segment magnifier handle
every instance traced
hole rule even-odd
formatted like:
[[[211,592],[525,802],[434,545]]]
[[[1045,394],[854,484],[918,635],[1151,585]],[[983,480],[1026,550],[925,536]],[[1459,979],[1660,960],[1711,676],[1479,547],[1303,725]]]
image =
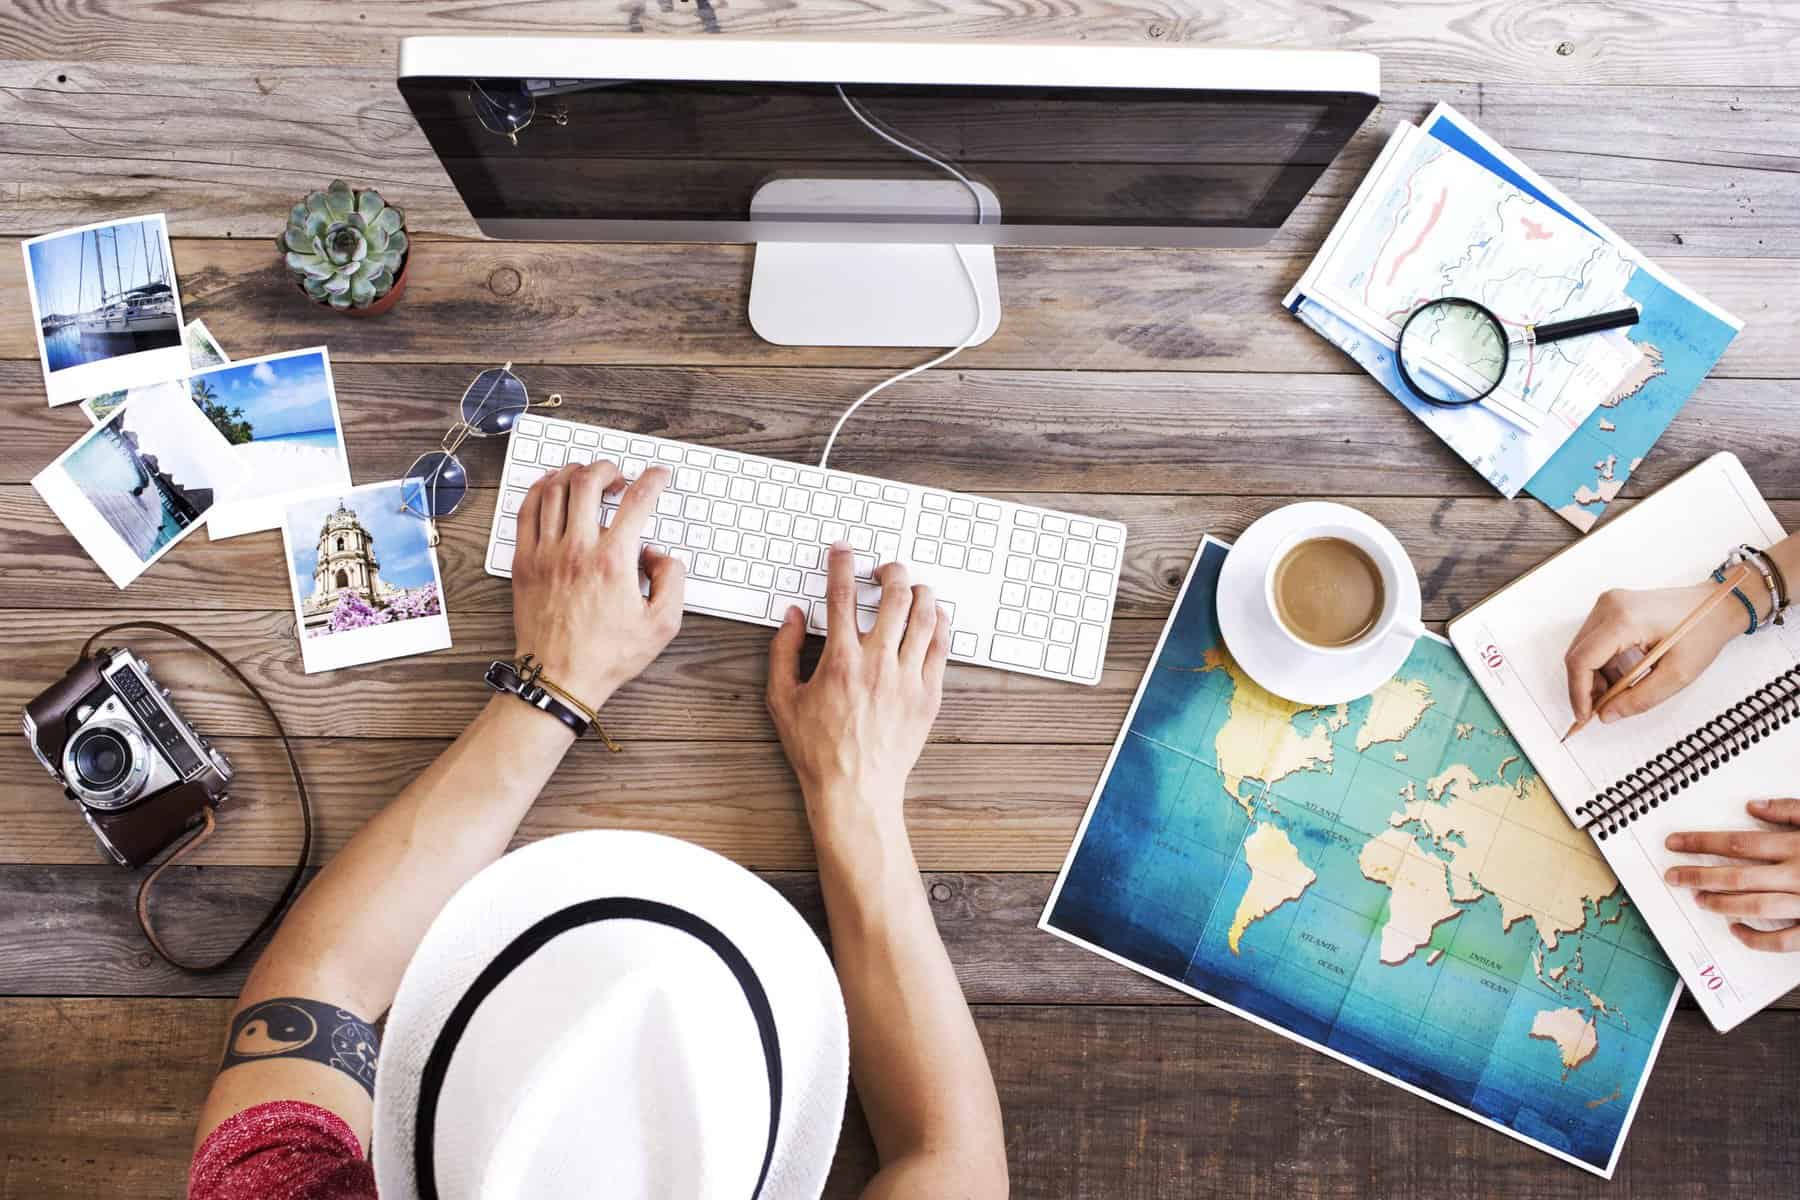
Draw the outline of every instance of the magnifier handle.
[[[1640,311],[1635,305],[1625,308],[1536,326],[1533,331],[1535,341],[1540,344],[1554,342],[1581,335],[1634,325],[1640,320]]]

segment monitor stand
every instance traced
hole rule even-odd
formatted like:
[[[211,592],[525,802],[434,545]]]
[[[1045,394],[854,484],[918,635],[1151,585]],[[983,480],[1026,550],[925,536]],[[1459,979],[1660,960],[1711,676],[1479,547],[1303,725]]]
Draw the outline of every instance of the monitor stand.
[[[879,242],[880,223],[944,221],[947,213],[975,215],[967,188],[955,181],[783,179],[764,184],[751,200],[751,221],[829,220],[835,223],[865,223],[870,241],[757,242],[749,303],[750,325],[761,338],[777,345],[951,347],[964,342],[976,320],[976,304],[957,256],[962,254],[982,295],[982,324],[970,345],[984,343],[997,328],[1002,313],[992,245]],[[987,224],[999,222],[999,202],[990,189],[978,183]]]

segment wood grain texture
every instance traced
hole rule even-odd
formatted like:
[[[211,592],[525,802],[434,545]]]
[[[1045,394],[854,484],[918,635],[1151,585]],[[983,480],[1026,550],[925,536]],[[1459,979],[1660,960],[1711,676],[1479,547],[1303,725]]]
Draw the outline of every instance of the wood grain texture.
[[[151,953],[136,925],[133,879],[110,866],[0,865],[0,995],[234,997],[255,957],[241,966],[209,977],[178,972]],[[1048,872],[967,872],[927,872],[921,877],[936,924],[970,1004],[1086,1004],[1193,1005],[1200,1001],[1036,928],[1056,876]],[[157,886],[154,918],[171,948],[191,960],[211,959],[233,949],[244,932],[255,925],[288,876],[282,867],[174,867]],[[802,913],[821,939],[830,945],[816,873],[772,870],[761,875]],[[1800,1009],[1799,989],[1775,1003],[1778,1009]],[[1683,1008],[1694,1008],[1691,997],[1683,995]]]
[[[800,793],[779,746],[765,743],[626,743],[618,756],[591,738],[573,748],[519,829],[514,846],[556,833],[593,828],[642,829],[688,839],[755,869],[813,869],[816,864]],[[1109,749],[1103,745],[929,746],[907,783],[907,819],[918,861],[927,870],[1055,870],[1063,860]],[[316,813],[315,853],[323,863],[372,815],[414,779],[444,748],[440,740],[388,739],[376,741],[317,741],[296,748]],[[198,864],[291,866],[300,846],[299,820],[286,761],[276,741],[216,736],[213,740],[239,771],[232,802],[220,811],[218,834],[189,858]],[[0,739],[0,863],[91,864],[103,861],[95,840],[18,735]]]
[[[602,8],[572,0],[434,3],[427,0],[392,0],[358,10],[359,21],[339,23],[343,8],[323,3],[295,5],[270,0],[234,5],[231,34],[220,38],[218,20],[207,8],[116,0],[76,4],[61,0],[10,9],[0,22],[0,57],[57,61],[79,46],[84,58],[157,64],[190,62],[199,43],[230,66],[342,62],[391,70],[400,36],[625,32],[983,39],[1078,39],[1090,41],[1365,50],[1385,56],[1389,74],[1403,80],[1504,81],[1598,85],[1660,80],[1668,84],[1784,85],[1800,73],[1795,17],[1782,0],[1745,0],[1725,20],[1708,0],[1629,0],[1573,5],[1551,0],[1446,0],[1424,6],[1387,0],[1345,0],[1323,7],[1304,0],[1025,0],[1005,6],[932,0],[815,0],[800,6],[778,0],[741,0],[728,4],[633,0]]]
[[[1572,528],[1536,501],[1366,497],[1340,496],[1389,526],[1409,549],[1423,585],[1427,621],[1445,621],[1571,542]],[[1233,539],[1255,518],[1294,500],[1296,496],[1143,496],[995,491],[995,496],[1122,521],[1129,527],[1115,617],[1163,619],[1204,534]],[[122,599],[30,488],[0,485],[0,610],[37,608],[52,588],[60,610],[101,610],[71,626],[87,632]],[[195,596],[205,596],[207,610],[293,611],[279,537],[272,531],[210,543],[202,532],[176,546],[130,588],[132,606],[191,612]],[[486,574],[483,565],[495,493],[473,488],[463,509],[444,525],[440,556],[454,638],[459,619],[478,613],[510,612],[510,583]],[[1774,502],[1776,516],[1791,528],[1800,512],[1800,500]],[[391,668],[363,668],[333,676],[345,680],[369,678]],[[715,618],[689,617],[691,629],[719,626]],[[937,482],[923,469],[910,475],[917,483]],[[1631,503],[1621,499],[1610,508],[1627,512]],[[295,653],[291,648],[271,647],[271,653]]]
[[[403,302],[378,320],[354,320],[302,301],[269,240],[176,240],[173,246],[185,312],[204,317],[223,347],[240,356],[329,342],[334,361],[466,361],[474,344],[518,362],[677,365],[911,366],[920,352],[908,349],[779,347],[758,340],[746,321],[752,246],[417,241]],[[1357,374],[1355,364],[1278,307],[1311,256],[1273,252],[1112,248],[1002,249],[996,255],[1005,318],[991,341],[965,352],[958,366],[1105,371],[1157,370]],[[1800,308],[1785,302],[1795,265],[1791,259],[1695,259],[1681,262],[1681,280],[1747,323],[1713,372],[1716,377],[1800,376]],[[37,359],[36,343],[23,286],[23,255],[0,246],[0,358]]]
[[[394,87],[392,65],[362,66],[335,61],[305,66],[0,61],[0,177],[16,180],[10,192],[0,188],[0,234],[27,235],[150,208],[166,211],[173,234],[185,237],[271,238],[293,199],[338,174],[377,188],[404,209],[415,232],[469,237],[479,232]],[[1382,102],[1271,242],[1271,249],[1309,253],[1316,248],[1397,122],[1420,120],[1440,101],[1454,105],[1647,253],[1661,256],[1780,256],[1800,235],[1800,178],[1782,140],[1800,117],[1800,92],[1627,84],[1607,89],[1606,106],[1596,114],[1592,84],[1408,82],[1394,80],[1388,63]],[[753,128],[731,127],[700,131],[727,140],[740,155]],[[1056,130],[1038,125],[1031,135],[1055,140]],[[295,105],[304,104],[310,121],[295,122]]]
[[[844,468],[984,494],[1015,489],[1023,477],[1036,489],[1070,493],[1463,497],[1493,499],[1493,490],[1433,434],[1367,376],[961,369],[928,373],[885,393],[846,426],[831,460]],[[827,433],[847,403],[880,378],[880,371],[842,368],[622,367],[548,364],[516,367],[536,397],[563,394],[562,416],[796,462],[815,462]],[[441,437],[469,380],[492,363],[364,363],[337,361],[332,368],[352,466],[361,480],[396,478]],[[1800,457],[1768,434],[1792,414],[1792,386],[1781,380],[1709,379],[1629,481],[1625,497],[1646,495],[1714,451],[1732,450],[1771,498],[1800,498]],[[0,460],[0,483],[24,483],[90,427],[76,405],[46,411],[41,374],[33,361],[0,361],[0,413],[13,451]],[[495,442],[470,441],[462,451],[477,484],[497,481],[502,452]]]
[[[1549,1200],[1783,1195],[1800,1165],[1800,1128],[1780,1084],[1800,1072],[1800,1015],[1770,1012],[1722,1039],[1695,1012],[1678,1013],[1647,1088],[1614,1181],[1606,1182],[1213,1007],[980,1006],[974,1010],[1005,1112],[1013,1196],[1021,1200],[1137,1200],[1192,1195],[1268,1198],[1429,1197],[1433,1200]],[[108,1196],[174,1198],[183,1194],[194,1112],[211,1078],[230,1001],[225,1000],[0,999],[0,1190],[38,1200]],[[866,1182],[875,1159],[853,1100],[826,1197],[854,1197]],[[1307,1119],[1270,1120],[1271,1113],[1298,1113]]]

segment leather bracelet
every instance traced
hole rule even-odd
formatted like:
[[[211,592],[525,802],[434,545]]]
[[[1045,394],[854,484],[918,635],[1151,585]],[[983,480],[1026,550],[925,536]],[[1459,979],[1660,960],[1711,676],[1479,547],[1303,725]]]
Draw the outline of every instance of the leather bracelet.
[[[535,682],[527,682],[512,663],[502,660],[494,660],[485,675],[487,684],[496,691],[514,695],[529,705],[554,717],[571,730],[578,739],[585,734],[591,725],[589,721]]]
[[[1767,550],[1744,546],[1745,553],[1754,560],[1762,571],[1772,593],[1771,624],[1785,625],[1784,612],[1792,604],[1793,596],[1781,567]]]

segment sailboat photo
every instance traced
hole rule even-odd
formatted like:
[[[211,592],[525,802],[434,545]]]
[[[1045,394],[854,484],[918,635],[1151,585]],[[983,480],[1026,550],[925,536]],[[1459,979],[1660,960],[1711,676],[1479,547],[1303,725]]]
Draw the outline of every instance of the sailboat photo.
[[[91,226],[35,239],[25,246],[39,322],[47,375],[120,357],[182,346],[181,313],[163,220],[159,215]]]

